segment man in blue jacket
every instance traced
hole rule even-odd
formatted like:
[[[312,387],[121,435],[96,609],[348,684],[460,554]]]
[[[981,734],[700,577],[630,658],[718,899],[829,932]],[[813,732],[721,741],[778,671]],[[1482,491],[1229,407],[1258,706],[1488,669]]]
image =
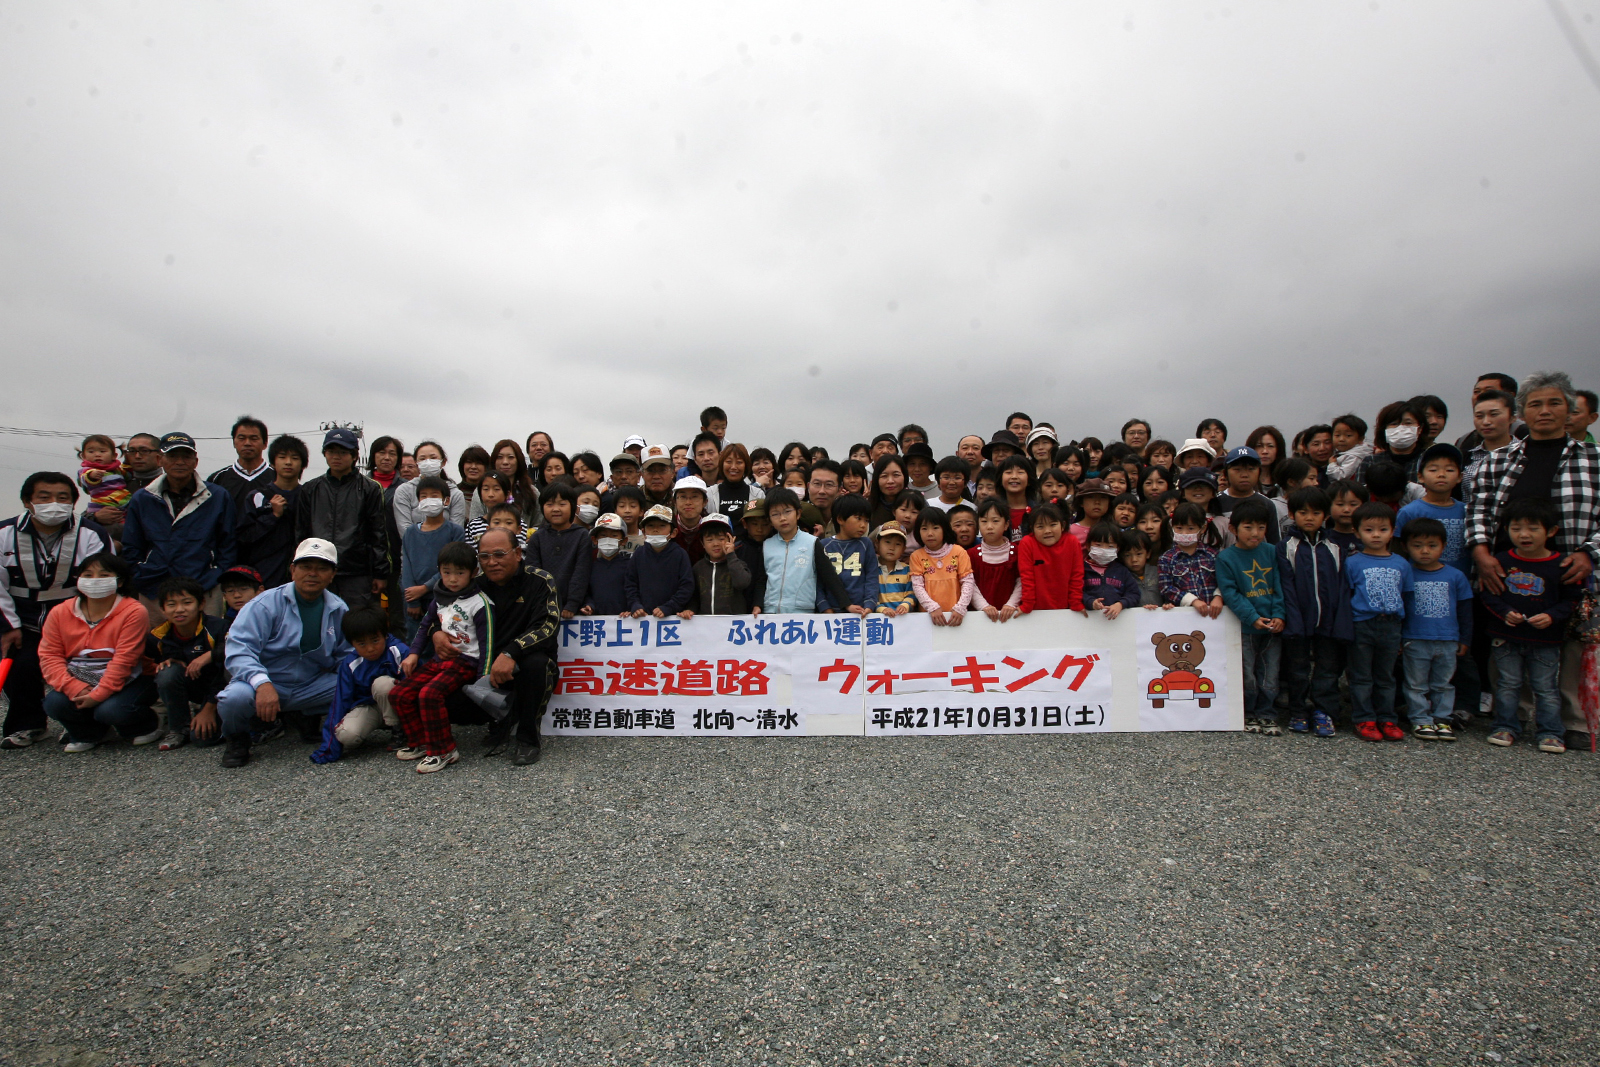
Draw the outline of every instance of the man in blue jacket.
[[[155,625],[164,619],[154,595],[165,578],[184,577],[195,579],[207,590],[206,613],[221,616],[223,608],[217,584],[221,573],[235,564],[236,514],[233,499],[224,488],[196,478],[198,457],[194,439],[184,432],[171,432],[159,438],[163,473],[130,497],[124,517],[123,556],[135,566],[134,584]]]
[[[303,736],[313,741],[320,736],[321,722],[335,696],[337,666],[351,649],[341,627],[348,605],[328,590],[336,572],[338,552],[326,539],[310,538],[298,544],[290,569],[291,583],[266,591],[243,606],[228,634],[226,664],[232,680],[217,700],[226,746],[222,761],[223,767],[241,767],[249,761],[252,729],[275,722],[281,712],[299,713]]]

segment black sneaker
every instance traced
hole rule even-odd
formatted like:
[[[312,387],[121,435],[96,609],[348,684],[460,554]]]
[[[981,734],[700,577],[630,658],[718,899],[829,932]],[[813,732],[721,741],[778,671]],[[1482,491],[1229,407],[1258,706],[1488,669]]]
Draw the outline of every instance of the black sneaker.
[[[519,766],[526,766],[537,762],[541,755],[541,747],[537,742],[529,743],[518,738],[515,742],[512,764]]]
[[[230,737],[226,739],[226,744],[220,765],[225,768],[235,768],[242,767],[249,762],[250,756],[251,743],[248,736],[242,737]]]
[[[483,756],[486,758],[498,755],[505,750],[509,743],[511,734],[511,724],[508,720],[490,724],[486,737],[486,746]]]
[[[276,740],[284,735],[285,728],[282,716],[267,724],[258,731],[251,732],[251,744],[265,744]]]

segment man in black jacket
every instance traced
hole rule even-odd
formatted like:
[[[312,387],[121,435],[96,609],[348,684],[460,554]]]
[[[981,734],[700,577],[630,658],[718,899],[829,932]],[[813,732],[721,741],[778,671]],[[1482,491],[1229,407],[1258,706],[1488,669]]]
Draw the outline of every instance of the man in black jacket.
[[[329,590],[344,600],[351,610],[377,603],[391,573],[383,487],[354,469],[359,446],[353,431],[338,427],[326,433],[322,452],[329,472],[302,485],[296,511],[296,543],[312,536],[332,542],[338,550],[337,574]]]
[[[230,431],[237,458],[236,462],[211,474],[206,480],[227,490],[234,501],[236,514],[242,523],[251,506],[247,500],[254,491],[265,489],[274,479],[275,473],[264,453],[268,437],[266,423],[249,415],[240,415]]]
[[[490,755],[500,751],[509,739],[513,742],[513,763],[520,766],[536,762],[540,756],[540,723],[557,678],[557,639],[561,618],[561,604],[554,578],[543,570],[525,566],[514,537],[505,528],[495,527],[482,534],[477,554],[483,574],[477,589],[489,602],[492,621],[485,659],[489,664],[491,685],[510,696],[510,712],[502,721],[491,725],[489,735]],[[451,722],[469,724],[482,723],[489,717],[461,690],[448,699]],[[449,634],[435,633],[433,645],[438,656],[449,658],[456,655]]]

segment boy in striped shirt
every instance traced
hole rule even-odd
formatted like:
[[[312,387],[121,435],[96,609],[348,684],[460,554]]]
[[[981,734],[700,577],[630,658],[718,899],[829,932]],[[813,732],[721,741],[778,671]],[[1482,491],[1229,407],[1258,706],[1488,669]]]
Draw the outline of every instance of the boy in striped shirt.
[[[877,552],[879,568],[878,580],[879,584],[877,611],[888,615],[902,615],[912,611],[916,603],[908,564],[904,558],[907,544],[906,533],[898,521],[891,520],[882,524],[873,534],[874,546]]]

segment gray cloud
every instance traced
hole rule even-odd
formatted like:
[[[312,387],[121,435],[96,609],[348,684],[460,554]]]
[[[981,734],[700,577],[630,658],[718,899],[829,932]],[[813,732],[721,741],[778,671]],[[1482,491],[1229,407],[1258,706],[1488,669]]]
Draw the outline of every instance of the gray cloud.
[[[1565,367],[1593,385],[1600,287],[1600,220],[1591,193],[1600,158],[1600,99],[1545,5],[1231,5],[1212,8],[946,3],[862,5],[346,5],[9,11],[0,39],[0,126],[9,160],[0,180],[0,321],[5,325],[8,424],[85,430],[183,427],[217,435],[244,409],[288,430],[339,417],[411,440],[428,433],[453,447],[546,428],[562,447],[613,449],[627,432],[680,441],[707,401],[728,407],[736,439],[773,445],[794,437],[838,448],[914,418],[944,447],[1020,407],[1077,435],[1108,434],[1134,413],[1176,438],[1213,413],[1241,434],[1262,421],[1286,428],[1426,390],[1460,402],[1477,370]],[[49,443],[0,436],[5,482],[67,453]],[[1571,7],[1579,35],[1598,40],[1590,13]]]

